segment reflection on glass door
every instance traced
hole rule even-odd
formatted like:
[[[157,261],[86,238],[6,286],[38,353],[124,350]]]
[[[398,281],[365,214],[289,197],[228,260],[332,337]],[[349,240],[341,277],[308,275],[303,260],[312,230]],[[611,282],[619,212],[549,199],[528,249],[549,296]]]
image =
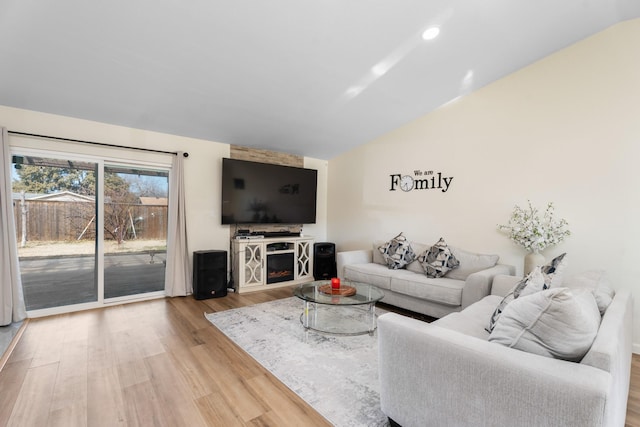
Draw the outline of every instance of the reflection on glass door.
[[[28,311],[98,301],[98,294],[96,276],[96,187],[97,163],[30,156],[15,155],[13,159],[12,185],[14,212],[18,242],[18,250],[25,303]]]
[[[168,203],[168,171],[133,168],[129,166],[105,165],[104,177],[104,298],[107,299],[163,291],[166,261],[166,246]]]

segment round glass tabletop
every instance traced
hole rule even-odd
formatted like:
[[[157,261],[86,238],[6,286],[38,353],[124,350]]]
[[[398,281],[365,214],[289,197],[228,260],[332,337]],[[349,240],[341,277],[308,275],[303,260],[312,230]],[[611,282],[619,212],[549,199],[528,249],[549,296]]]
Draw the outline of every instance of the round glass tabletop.
[[[320,280],[300,285],[295,290],[293,295],[305,301],[319,304],[338,305],[354,305],[371,304],[381,300],[384,296],[384,292],[375,286],[367,284],[345,280],[341,280],[341,290],[344,291],[348,288],[355,288],[355,294],[351,295],[343,295],[338,291],[331,291],[331,280]]]

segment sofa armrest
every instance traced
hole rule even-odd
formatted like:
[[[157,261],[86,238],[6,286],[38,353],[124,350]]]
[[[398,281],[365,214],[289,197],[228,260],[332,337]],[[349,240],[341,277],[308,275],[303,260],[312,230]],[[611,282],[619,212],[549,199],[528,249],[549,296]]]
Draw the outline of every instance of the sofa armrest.
[[[540,356],[513,349],[393,313],[387,313],[378,318],[380,395],[382,412],[404,427],[421,426],[563,426],[595,426],[608,425],[605,419],[605,406],[610,404],[608,393],[612,379],[607,372],[585,365]]]
[[[461,305],[463,309],[490,294],[493,280],[496,275],[511,275],[515,274],[515,267],[510,265],[502,264],[498,264],[493,267],[470,274],[467,278],[462,293],[462,301]]]
[[[367,263],[371,263],[373,259],[373,255],[372,250],[355,250],[351,251],[347,251],[339,252],[336,255],[336,264],[338,277],[344,278],[343,269],[345,265]]]

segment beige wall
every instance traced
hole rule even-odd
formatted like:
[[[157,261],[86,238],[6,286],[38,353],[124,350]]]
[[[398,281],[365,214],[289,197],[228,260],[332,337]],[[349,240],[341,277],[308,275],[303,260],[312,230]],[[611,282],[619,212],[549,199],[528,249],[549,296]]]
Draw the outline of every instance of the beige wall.
[[[568,252],[568,275],[592,268],[606,268],[615,288],[629,288],[640,302],[640,190],[638,174],[640,151],[640,19],[620,24],[544,59],[363,146],[329,161],[329,239],[336,242],[338,250],[369,247],[372,239],[387,239],[402,231],[409,239],[430,243],[442,236],[452,245],[485,253],[499,253],[502,262],[513,264],[522,272],[524,251],[497,230],[496,225],[506,223],[515,204],[525,205],[528,199],[543,209],[547,202],[554,202],[557,215],[568,220],[573,234],[566,242],[543,252],[548,259],[563,252]],[[390,190],[390,174],[412,174],[414,170],[441,172],[453,180],[447,192],[428,190],[406,192]],[[636,351],[640,350],[640,327],[635,332]],[[636,324],[640,326],[640,313],[636,307]]]
[[[0,125],[14,131],[145,148],[167,151],[184,151],[189,153],[189,157],[185,160],[185,175],[187,224],[189,252],[199,250],[218,249],[229,250],[229,226],[220,225],[221,169],[223,157],[229,157],[231,147],[226,144],[128,128],[72,118],[0,106]],[[317,218],[318,223],[304,227],[304,233],[320,240],[326,240],[326,206],[327,162],[311,158],[304,158],[305,167],[318,169],[318,190],[319,194]],[[68,151],[72,153],[84,152],[96,155],[112,155],[113,151],[94,146],[70,143],[59,143],[46,140],[10,136],[10,144]],[[170,162],[171,155],[158,155],[132,150],[117,150],[119,155],[126,159],[160,162]]]

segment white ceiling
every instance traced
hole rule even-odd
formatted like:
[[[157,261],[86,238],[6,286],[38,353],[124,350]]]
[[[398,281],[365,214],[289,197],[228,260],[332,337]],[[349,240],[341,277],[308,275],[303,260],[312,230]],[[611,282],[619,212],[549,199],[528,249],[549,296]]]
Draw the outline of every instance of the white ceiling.
[[[375,138],[414,119],[459,96],[464,95],[560,49],[623,20],[640,17],[640,0],[515,0],[455,1],[433,0],[120,0],[100,1],[72,0],[0,0],[0,104],[130,127],[327,159]],[[425,42],[420,34],[431,25],[441,29],[437,39]]]

